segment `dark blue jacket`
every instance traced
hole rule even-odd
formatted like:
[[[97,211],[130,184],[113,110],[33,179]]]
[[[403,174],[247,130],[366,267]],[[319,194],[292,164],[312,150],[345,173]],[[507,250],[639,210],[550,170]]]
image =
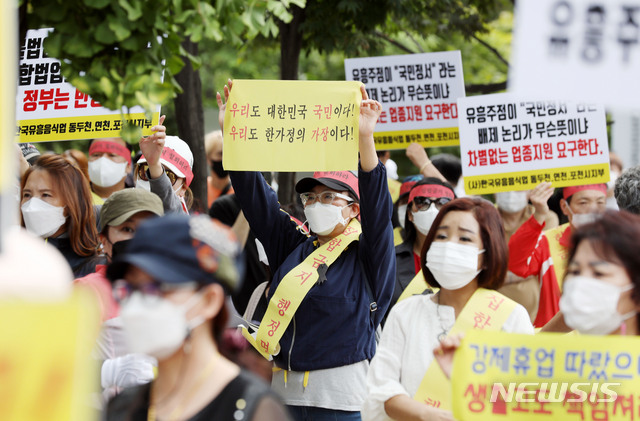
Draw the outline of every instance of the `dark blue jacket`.
[[[330,368],[351,364],[372,358],[375,352],[375,331],[386,311],[392,296],[396,273],[395,257],[391,219],[392,203],[388,190],[385,166],[380,163],[375,169],[368,173],[359,170],[359,181],[362,233],[359,242],[353,242],[329,268],[326,274],[326,281],[316,284],[305,297],[280,341],[281,351],[274,359],[277,366],[288,370],[303,371]],[[318,247],[317,237],[304,235],[285,212],[281,210],[275,193],[266,183],[259,172],[230,172],[232,184],[252,230],[264,246],[274,276],[269,292],[269,299],[285,275],[299,264]],[[379,309],[372,314],[369,309],[371,300],[364,283],[368,281]]]

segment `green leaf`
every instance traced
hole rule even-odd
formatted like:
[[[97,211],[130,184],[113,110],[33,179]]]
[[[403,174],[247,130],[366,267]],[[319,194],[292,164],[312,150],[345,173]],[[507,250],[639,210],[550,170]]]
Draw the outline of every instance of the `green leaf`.
[[[131,31],[123,25],[123,23],[119,21],[111,14],[108,19],[108,24],[109,28],[113,31],[116,37],[117,41],[123,41],[131,35]]]
[[[135,21],[139,19],[142,15],[142,11],[141,2],[139,1],[122,0],[118,0],[118,4],[126,11],[128,15],[128,19],[131,21]]]
[[[102,9],[106,7],[111,1],[112,0],[85,0],[82,2],[88,6],[95,9]]]
[[[124,123],[120,132],[120,137],[128,143],[133,144],[137,143],[140,139],[142,135],[142,131],[140,127],[133,125],[129,124],[123,115],[123,123]]]
[[[111,97],[113,95],[114,87],[114,86],[110,79],[103,75],[100,79],[100,86],[104,93],[107,97]]]
[[[88,82],[87,84],[84,78],[78,77],[76,77],[68,81],[76,88],[84,93],[89,93],[90,89]]]
[[[107,21],[103,21],[102,23],[98,25],[95,29],[95,39],[99,42],[106,45],[112,44],[116,41],[116,37],[114,32],[109,27]]]

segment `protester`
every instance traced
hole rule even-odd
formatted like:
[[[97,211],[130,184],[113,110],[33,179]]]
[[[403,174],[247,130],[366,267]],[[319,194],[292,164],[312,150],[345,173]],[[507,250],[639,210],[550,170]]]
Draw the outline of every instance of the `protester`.
[[[500,304],[486,329],[500,329],[508,332],[534,333],[527,312],[523,307],[494,291],[502,285],[507,268],[508,252],[499,215],[492,203],[480,198],[465,198],[454,200],[443,206],[426,238],[421,255],[421,267],[429,285],[440,288],[437,294],[412,296],[394,306],[387,320],[376,355],[373,359],[367,378],[368,395],[363,408],[363,420],[414,419],[453,419],[450,411],[427,405],[422,396],[414,398],[424,380],[428,397],[430,390],[451,387],[446,379],[432,376],[433,349],[459,324],[476,325],[477,312],[487,311],[492,302]]]
[[[432,161],[433,165],[442,175],[454,188],[457,197],[466,197],[462,175],[462,164],[460,158],[450,153],[440,153],[432,157]]]
[[[417,182],[410,191],[408,202],[409,209],[406,213],[404,242],[395,248],[396,258],[396,281],[391,306],[395,304],[403,292],[411,282],[415,281],[419,286],[415,293],[421,293],[428,287],[420,270],[420,255],[427,235],[440,209],[447,203],[455,198],[453,188],[447,183],[432,177],[427,177]]]
[[[619,209],[627,211],[640,216],[640,166],[635,166],[624,171],[616,181],[614,191],[615,198]]]
[[[22,154],[25,159],[29,164],[29,165],[33,165],[35,162],[41,155],[40,151],[38,150],[36,146],[30,143],[20,143],[19,146],[21,150]]]
[[[540,280],[540,300],[534,326],[543,327],[557,312],[563,275],[566,268],[570,236],[574,229],[594,220],[605,210],[606,198],[606,185],[602,184],[565,187],[560,204],[562,211],[568,218],[570,222],[542,233],[549,210],[547,202],[553,193],[553,188],[550,183],[545,182],[535,187],[530,194],[530,200],[535,209],[534,213],[512,236],[509,242],[509,270],[519,277],[538,276]]]
[[[44,154],[25,173],[21,181],[21,223],[30,232],[43,238],[62,253],[71,267],[76,278],[95,271],[96,265],[104,261],[97,253],[98,242],[95,216],[92,204],[89,184],[80,171],[63,156],[52,154]]]
[[[394,210],[392,218],[392,221],[394,229],[394,245],[396,246],[400,244],[404,241],[404,230],[408,203],[409,193],[412,187],[420,180],[424,178],[422,175],[413,175],[405,178],[400,186],[398,198],[394,204]]]
[[[253,377],[219,354],[218,342],[226,323],[225,294],[237,286],[239,272],[237,256],[238,246],[230,231],[221,224],[216,224],[207,216],[171,215],[142,222],[125,253],[116,257],[108,269],[110,279],[125,279],[128,293],[122,305],[121,316],[127,339],[132,351],[152,356],[158,359],[158,376],[152,383],[126,389],[109,403],[106,420],[154,420],[158,419],[203,420],[289,420],[285,409],[267,385]]]
[[[534,206],[529,204],[529,191],[510,191],[495,193],[495,199],[498,210],[502,218],[506,241],[508,242],[517,229],[525,223],[533,214],[535,209]],[[526,278],[519,277],[508,270],[504,285],[498,291],[522,305],[526,308],[529,313],[531,320],[535,320],[538,307],[540,292],[540,285],[537,277],[534,274]],[[545,220],[544,227],[545,231],[554,228],[558,226],[558,220],[557,215],[553,212],[548,212]]]
[[[314,258],[321,259],[332,250],[341,251],[330,254],[336,262],[319,263],[311,270],[320,278],[301,303],[279,341],[281,352],[273,356],[276,367],[271,387],[281,395],[297,420],[328,418],[335,419],[360,419],[359,413],[365,394],[364,384],[370,360],[375,352],[375,332],[390,302],[395,272],[391,219],[392,205],[388,191],[386,170],[376,157],[373,130],[383,108],[378,102],[369,99],[363,85],[359,121],[360,168],[357,177],[349,171],[316,173],[313,178],[304,178],[297,183],[296,190],[301,196],[312,235],[306,235],[279,206],[276,195],[258,172],[231,172],[231,180],[245,215],[253,231],[264,246],[274,277],[268,294],[270,301],[267,313],[275,308],[277,314],[277,301],[271,300],[276,290],[287,295],[286,289],[299,285],[298,271]],[[224,121],[224,103],[218,94],[221,127]],[[227,101],[232,81],[223,90]],[[358,217],[362,219],[362,235],[357,234],[359,230]]]
[[[207,191],[208,209],[210,209],[214,201],[219,197],[233,193],[228,171],[225,170],[222,164],[223,143],[222,132],[220,129],[209,133],[205,137],[205,151],[211,172],[207,179]]]
[[[132,153],[130,145],[120,138],[104,138],[100,139],[93,139],[89,146],[89,154],[88,171],[91,182],[92,191],[103,201],[93,202],[99,205],[113,193],[121,190],[126,187],[125,182],[127,175],[132,169]]]
[[[132,238],[140,222],[152,216],[160,216],[164,215],[162,203],[157,195],[140,189],[124,189],[114,193],[106,200],[101,208],[98,237],[102,248],[102,252],[106,257],[108,262],[112,261],[115,245],[121,242],[126,242]],[[97,265],[95,272],[75,280],[75,284],[87,287],[93,291],[98,299],[102,322],[118,315],[118,306],[113,297],[111,285],[106,276],[106,265]]]
[[[606,335],[610,334],[627,335],[639,335],[640,319],[637,314],[640,308],[640,261],[637,256],[640,243],[640,217],[623,211],[607,211],[601,218],[592,223],[578,229],[572,234],[568,265],[560,307],[565,322],[568,327],[584,334]]]
[[[154,133],[150,136],[142,138],[139,143],[143,155],[136,163],[136,186],[157,194],[162,200],[165,213],[188,213],[193,201],[193,194],[189,188],[194,176],[192,171],[193,165],[193,155],[187,143],[178,137],[166,135],[166,128],[162,125],[165,116],[161,116],[158,125],[151,128]]]

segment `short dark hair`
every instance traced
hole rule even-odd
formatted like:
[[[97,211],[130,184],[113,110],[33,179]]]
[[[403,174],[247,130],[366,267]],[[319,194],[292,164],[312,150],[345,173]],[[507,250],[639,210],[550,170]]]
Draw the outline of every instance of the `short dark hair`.
[[[640,216],[640,166],[635,166],[624,171],[615,182],[614,195],[619,208]]]
[[[428,234],[421,252],[421,266],[425,279],[429,285],[440,288],[440,284],[436,280],[426,265],[426,254],[434,240],[436,232],[446,214],[453,211],[472,212],[480,228],[480,235],[484,250],[484,266],[478,276],[478,287],[496,290],[501,287],[506,275],[508,263],[508,247],[505,239],[504,230],[499,212],[491,202],[485,199],[477,197],[469,197],[456,199],[444,205],[436,217]]]
[[[446,153],[442,153],[431,157],[431,161],[438,171],[453,185],[457,184],[458,181],[462,174],[462,167],[460,158],[452,154]]]
[[[640,216],[624,211],[607,210],[600,218],[573,231],[569,253],[569,262],[573,260],[578,246],[583,241],[590,241],[596,255],[608,261],[621,264],[625,269],[634,287],[632,298],[636,304],[640,304],[640,260],[637,255],[640,248]],[[637,320],[640,324],[640,313]]]

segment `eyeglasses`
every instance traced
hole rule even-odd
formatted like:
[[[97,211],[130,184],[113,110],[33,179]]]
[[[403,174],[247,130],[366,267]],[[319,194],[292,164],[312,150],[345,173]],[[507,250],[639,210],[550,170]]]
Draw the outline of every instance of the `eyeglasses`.
[[[425,197],[417,197],[413,199],[413,203],[418,210],[418,211],[427,210],[433,202],[438,210],[444,206],[444,205],[453,199],[446,197],[435,198],[433,199]]]
[[[337,198],[343,199],[349,202],[355,201],[350,197],[340,193],[329,191],[325,191],[318,194],[309,192],[299,194],[303,206],[313,203],[318,200],[323,204],[330,204]]]
[[[136,286],[123,279],[119,279],[114,282],[112,291],[114,299],[119,303],[120,303],[129,298],[134,292],[138,291],[146,296],[157,296],[161,297],[165,294],[184,288],[188,288],[197,289],[199,285],[196,281],[177,284],[168,284],[157,281],[150,282],[140,286]]]
[[[148,181],[147,173],[148,171],[148,164],[144,163],[138,165],[137,174],[138,178],[144,181]],[[164,169],[172,185],[174,185],[180,177],[167,168],[163,166]]]

